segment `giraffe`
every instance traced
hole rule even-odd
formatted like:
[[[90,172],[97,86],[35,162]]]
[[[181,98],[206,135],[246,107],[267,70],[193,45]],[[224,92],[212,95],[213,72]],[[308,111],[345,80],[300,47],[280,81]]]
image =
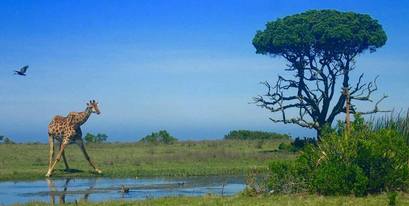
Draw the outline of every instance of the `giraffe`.
[[[94,99],[87,104],[85,111],[81,112],[70,112],[67,117],[63,117],[58,115],[54,117],[48,126],[49,142],[49,162],[48,171],[45,177],[50,177],[52,174],[54,168],[60,159],[63,157],[65,168],[69,170],[69,167],[65,156],[64,149],[70,144],[76,143],[80,148],[83,154],[90,165],[98,174],[103,172],[97,168],[91,160],[85,148],[82,138],[82,132],[80,126],[84,124],[92,113],[100,114],[98,104]],[[54,152],[54,139],[59,143],[59,150],[56,157],[53,162]]]

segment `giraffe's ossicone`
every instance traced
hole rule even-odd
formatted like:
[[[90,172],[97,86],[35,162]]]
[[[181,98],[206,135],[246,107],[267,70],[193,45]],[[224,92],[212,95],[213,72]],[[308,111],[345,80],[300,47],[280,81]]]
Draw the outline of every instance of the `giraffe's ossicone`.
[[[48,171],[46,175],[47,177],[51,176],[54,169],[59,160],[63,157],[64,162],[66,169],[70,169],[69,168],[65,155],[64,150],[67,145],[74,143],[78,145],[83,153],[86,159],[94,170],[98,173],[102,173],[102,171],[97,168],[91,160],[85,148],[84,143],[82,139],[82,132],[80,126],[86,122],[92,113],[100,114],[98,104],[94,99],[87,104],[85,111],[81,112],[70,112],[67,117],[58,116],[58,115],[54,117],[48,126],[49,142],[49,162]],[[59,148],[58,152],[54,160],[54,143],[58,143]]]

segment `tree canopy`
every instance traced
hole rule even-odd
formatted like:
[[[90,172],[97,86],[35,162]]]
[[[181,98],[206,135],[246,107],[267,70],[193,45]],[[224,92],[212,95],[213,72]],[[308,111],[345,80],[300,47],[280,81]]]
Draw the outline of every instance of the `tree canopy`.
[[[350,73],[355,67],[355,60],[357,56],[367,50],[374,52],[386,43],[387,37],[381,25],[368,15],[349,12],[342,12],[334,10],[311,10],[306,12],[285,17],[267,23],[264,31],[257,31],[252,43],[256,49],[256,53],[282,57],[289,62],[287,71],[293,72],[294,79],[279,76],[275,85],[271,85],[267,82],[262,83],[268,88],[267,94],[255,97],[255,102],[260,106],[272,112],[282,112],[281,119],[270,119],[277,122],[297,124],[304,127],[317,129],[318,136],[324,125],[331,125],[337,115],[346,111],[346,102],[350,103],[347,109],[353,113],[358,113],[355,106],[351,101],[372,101],[371,94],[377,90],[376,80],[366,83],[362,83],[363,73],[352,87],[350,83]],[[386,96],[377,101],[373,110],[360,113],[371,113],[380,112],[378,105]],[[297,117],[287,118],[288,112],[287,111],[295,108]],[[338,79],[342,80],[340,91],[336,89]],[[332,101],[337,93],[341,93],[336,101]]]
[[[354,56],[368,49],[374,51],[385,44],[387,39],[386,34],[379,23],[368,15],[349,12],[341,12],[334,10],[311,10],[303,13],[290,16],[267,23],[265,31],[258,31],[253,41],[257,53],[263,54],[282,55],[289,58],[304,54],[317,55],[331,59],[340,57],[340,55]]]

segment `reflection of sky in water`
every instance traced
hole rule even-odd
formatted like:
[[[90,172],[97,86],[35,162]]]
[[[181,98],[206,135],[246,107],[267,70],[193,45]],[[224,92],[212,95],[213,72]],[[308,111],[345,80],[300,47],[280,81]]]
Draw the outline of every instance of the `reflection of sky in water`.
[[[132,179],[111,179],[105,178],[93,179],[73,179],[67,180],[63,179],[59,179],[48,182],[46,180],[34,181],[0,182],[0,205],[4,204],[7,205],[17,203],[23,203],[33,201],[37,201],[50,202],[50,198],[54,195],[55,203],[58,203],[60,197],[65,194],[65,202],[71,202],[84,200],[84,198],[90,201],[100,201],[116,199],[123,199],[130,200],[137,199],[154,198],[168,196],[197,196],[204,195],[209,193],[221,195],[222,191],[224,195],[232,195],[243,190],[245,186],[243,177],[216,177],[198,177],[176,178],[154,178]],[[126,194],[119,193],[121,184],[130,188],[130,192]]]

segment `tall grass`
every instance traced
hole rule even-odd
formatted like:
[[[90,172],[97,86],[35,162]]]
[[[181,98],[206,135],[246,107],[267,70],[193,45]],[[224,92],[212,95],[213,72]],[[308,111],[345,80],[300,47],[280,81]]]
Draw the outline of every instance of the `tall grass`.
[[[385,115],[381,117],[377,118],[373,118],[368,122],[374,131],[375,130],[385,129],[386,128],[395,130],[399,132],[405,139],[407,144],[409,145],[409,108],[406,112],[392,113],[388,115]]]

